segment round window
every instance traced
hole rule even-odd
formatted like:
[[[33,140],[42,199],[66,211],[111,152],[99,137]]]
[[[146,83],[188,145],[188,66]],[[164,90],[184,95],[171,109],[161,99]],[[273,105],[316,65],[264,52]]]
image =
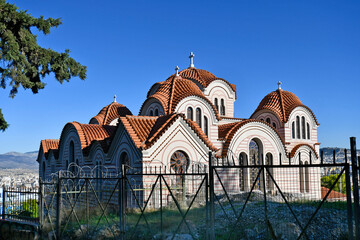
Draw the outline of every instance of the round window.
[[[173,153],[171,157],[170,164],[171,167],[175,173],[185,173],[186,170],[189,164],[189,159],[187,155],[182,151],[177,151]]]

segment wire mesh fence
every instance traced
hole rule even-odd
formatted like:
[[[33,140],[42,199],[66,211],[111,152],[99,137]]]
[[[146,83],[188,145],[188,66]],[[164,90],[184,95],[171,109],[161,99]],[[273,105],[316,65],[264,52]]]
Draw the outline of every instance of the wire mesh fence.
[[[180,238],[201,239],[360,239],[359,168],[360,158],[356,156],[356,146],[352,141],[350,159],[345,151],[344,160],[340,161],[334,157],[332,161],[325,162],[323,157],[312,160],[311,155],[284,158],[275,164],[272,158],[259,154],[247,160],[243,155],[238,158],[233,155],[226,158],[218,159],[209,153],[208,165],[192,164],[185,172],[175,173],[166,168],[146,166],[142,169],[123,169],[119,175],[100,174],[96,175],[74,175],[60,172],[52,180],[40,182],[40,188],[35,190],[3,188],[2,219],[39,223],[42,239],[63,239],[68,238],[91,239],[99,238],[118,239],[176,239]],[[298,161],[291,161],[297,157]]]

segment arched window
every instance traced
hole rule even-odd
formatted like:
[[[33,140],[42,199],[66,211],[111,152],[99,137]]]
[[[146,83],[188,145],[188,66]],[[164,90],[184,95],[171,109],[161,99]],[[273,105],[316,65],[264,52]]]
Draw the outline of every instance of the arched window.
[[[307,139],[310,139],[310,126],[308,122],[307,125]]]
[[[215,99],[214,103],[215,101],[215,106],[218,112],[219,110],[218,99],[216,97]]]
[[[204,117],[204,124],[203,129],[204,127],[204,132],[208,137],[208,119],[205,115]]]
[[[271,122],[270,118],[266,118],[266,121],[269,125]]]
[[[251,140],[249,144],[249,158],[250,160],[249,165],[260,165],[261,163],[261,157],[260,148],[258,144],[255,140]],[[248,171],[250,171],[249,175],[250,179],[250,185],[252,186],[254,183],[256,179],[259,172],[259,168],[252,168]],[[255,185],[254,189],[260,189],[260,185],[261,179],[259,178]]]
[[[200,108],[196,108],[196,122],[199,126],[201,128],[202,127],[201,122],[201,117],[202,119],[201,113],[201,109]]]
[[[187,118],[191,120],[193,120],[193,111],[192,107],[188,107],[187,112]]]
[[[224,99],[221,99],[221,108],[220,106],[221,110],[220,108],[221,114],[222,115],[224,116],[225,114],[225,108]]]
[[[306,139],[306,135],[304,134],[306,133],[305,130],[306,132],[305,125],[305,118],[306,117],[302,116],[301,121],[302,135],[302,139]]]
[[[239,185],[240,191],[246,191],[244,190],[248,189],[247,187],[247,168],[239,168]],[[246,153],[242,152],[239,156],[239,165],[242,166],[247,166],[247,157]]]
[[[153,114],[153,110],[150,110],[150,116],[151,116],[155,115]]]
[[[296,128],[297,138],[300,139],[300,120],[299,116],[296,116]]]
[[[309,193],[310,191],[310,182],[309,167],[307,160],[305,163],[306,168],[305,166],[305,170],[305,192]]]
[[[272,125],[276,130],[276,123],[274,122],[273,121]]]
[[[270,176],[270,173],[272,177],[273,175],[273,168],[267,168],[266,170],[265,168],[266,174],[266,189],[269,190],[273,190],[273,182]],[[266,155],[265,164],[268,165],[272,166],[273,164],[273,155],[271,153],[267,153]]]
[[[46,172],[46,165],[45,161],[43,161],[42,168],[42,177],[43,179],[41,180],[45,180]]]
[[[155,109],[155,116],[159,116],[159,112],[158,109]]]
[[[295,122],[292,122],[292,138],[295,139]]]
[[[71,167],[70,166],[70,170],[74,175],[75,171],[75,156],[74,143],[72,140],[69,145],[69,163]]]
[[[129,165],[129,158],[127,153],[126,152],[122,152],[120,156],[120,162],[119,167],[121,168],[120,171],[122,174],[124,169],[126,172],[126,169]]]
[[[303,162],[299,161],[299,166],[300,164],[299,171],[299,176],[300,188],[300,192],[303,193],[304,193],[304,167],[302,167],[302,163]]]

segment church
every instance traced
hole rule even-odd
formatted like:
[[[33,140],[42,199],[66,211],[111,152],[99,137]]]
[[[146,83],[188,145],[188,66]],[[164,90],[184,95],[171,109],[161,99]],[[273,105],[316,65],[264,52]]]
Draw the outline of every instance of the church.
[[[274,91],[265,96],[249,118],[234,118],[234,103],[237,98],[236,85],[205,70],[196,68],[194,64],[194,54],[191,52],[189,67],[180,71],[176,66],[176,72],[165,80],[154,83],[149,90],[137,116],[114,97],[114,101],[100,110],[98,114],[91,118],[88,123],[70,122],[64,126],[59,139],[46,139],[41,141],[37,160],[39,164],[40,178],[46,179],[60,170],[78,174],[76,168],[88,169],[97,176],[105,171],[120,175],[124,165],[129,169],[140,169],[144,172],[153,169],[175,173],[185,173],[200,168],[205,170],[208,165],[209,151],[226,165],[253,165],[266,164],[271,165],[288,164],[299,165],[319,162],[319,144],[317,138],[318,121],[310,108],[302,103],[294,93],[282,89],[280,81]],[[311,195],[318,199],[320,192],[320,172],[310,174],[309,171],[319,171],[319,169],[300,168],[296,169],[271,169],[274,179],[280,179],[286,175],[291,178],[291,191]],[[235,171],[236,176],[231,178],[231,192],[249,191],[256,176],[256,171],[250,168]],[[268,189],[274,188],[267,178]],[[234,171],[222,174],[235,175]]]

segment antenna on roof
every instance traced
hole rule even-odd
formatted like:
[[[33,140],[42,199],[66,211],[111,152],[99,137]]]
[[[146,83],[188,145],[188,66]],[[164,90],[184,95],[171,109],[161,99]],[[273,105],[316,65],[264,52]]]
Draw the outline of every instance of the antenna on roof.
[[[175,69],[176,73],[176,76],[179,76],[179,71],[178,73],[179,67],[177,65]]]
[[[114,96],[114,101],[112,102],[116,103],[117,101],[116,100],[117,96],[115,94]]]
[[[278,88],[280,91],[281,87],[282,82],[280,81],[276,84],[278,84]]]
[[[191,52],[189,57],[190,59],[190,67],[194,67],[193,58],[195,55],[194,56],[193,52]]]

